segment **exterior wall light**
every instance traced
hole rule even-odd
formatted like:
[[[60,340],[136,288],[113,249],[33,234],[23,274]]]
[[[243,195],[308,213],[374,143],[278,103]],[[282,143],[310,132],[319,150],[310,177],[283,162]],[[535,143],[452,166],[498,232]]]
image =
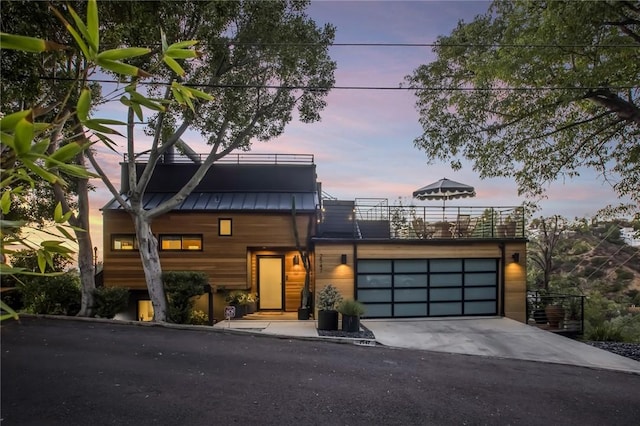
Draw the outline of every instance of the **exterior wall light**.
[[[293,265],[295,266],[299,265],[300,260],[298,255],[294,255],[293,260]]]
[[[520,259],[520,255],[519,252],[514,252],[512,256],[513,262],[518,263],[519,263]]]
[[[342,254],[341,257],[341,264],[345,265],[346,263],[347,265],[347,254]]]

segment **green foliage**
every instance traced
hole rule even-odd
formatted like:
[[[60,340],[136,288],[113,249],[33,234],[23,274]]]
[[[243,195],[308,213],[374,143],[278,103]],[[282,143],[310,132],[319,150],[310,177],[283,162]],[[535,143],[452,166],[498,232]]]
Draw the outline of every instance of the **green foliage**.
[[[353,299],[344,299],[339,303],[337,308],[338,312],[343,315],[360,316],[365,313],[365,306],[361,303]]]
[[[342,301],[342,297],[340,293],[334,285],[328,283],[318,294],[318,301],[317,308],[320,310],[336,310],[338,304]]]
[[[204,312],[200,310],[192,310],[190,313],[187,323],[193,325],[208,325],[209,323],[208,319],[208,315]]]
[[[585,331],[585,339],[593,341],[611,341],[616,342],[623,341],[623,333],[621,327],[614,324],[610,322],[605,322],[599,325],[591,327],[587,327]]]
[[[576,176],[581,167],[591,167],[601,174],[620,176],[614,187],[620,196],[629,196],[636,204],[640,199],[638,176],[640,123],[638,116],[640,58],[637,4],[633,2],[581,1],[495,1],[490,10],[468,23],[460,22],[450,35],[439,37],[435,48],[436,60],[418,68],[406,79],[415,90],[423,134],[414,141],[430,160],[450,160],[454,169],[461,168],[461,158],[469,159],[482,178],[499,176],[515,178],[520,192],[535,196],[542,194],[548,183],[564,176]]]
[[[251,302],[250,298],[250,294],[246,291],[242,290],[233,290],[235,291],[230,291],[226,293],[225,297],[225,301],[230,305],[245,305]]]
[[[129,289],[118,287],[101,287],[94,290],[95,315],[102,318],[106,318],[110,319],[114,318],[117,313],[121,312],[127,308],[129,299]]]
[[[80,281],[76,272],[68,272],[63,274],[52,276],[34,276],[24,280],[18,288],[22,295],[25,312],[36,314],[65,315],[73,316],[77,314],[80,308],[81,295],[80,288]]]
[[[204,288],[208,283],[208,278],[206,274],[201,272],[185,271],[167,271],[162,273],[162,278],[168,301],[168,318],[170,322],[181,324],[188,323],[194,304],[193,297],[204,294]]]

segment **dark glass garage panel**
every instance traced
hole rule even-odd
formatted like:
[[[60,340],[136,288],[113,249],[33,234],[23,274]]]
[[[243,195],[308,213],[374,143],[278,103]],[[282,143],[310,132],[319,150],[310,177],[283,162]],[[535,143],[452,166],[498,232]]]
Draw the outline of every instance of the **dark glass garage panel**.
[[[465,267],[465,271],[469,272],[472,271],[491,271],[496,269],[496,259],[466,259],[464,263]]]
[[[394,290],[394,302],[409,302],[413,301],[418,302],[427,302],[427,288],[423,289],[398,289]]]
[[[359,301],[363,303],[374,302],[389,302],[391,299],[391,294],[392,296],[391,290],[374,290],[367,289],[363,290],[359,290],[357,297]]]
[[[465,288],[464,292],[465,300],[477,300],[496,299],[496,287],[478,287],[476,288]]]
[[[428,282],[427,274],[421,275],[409,275],[395,274],[394,277],[394,285],[397,289],[397,287],[426,287]]]
[[[392,275],[358,275],[357,282],[358,288],[387,288],[391,287],[392,283]]]
[[[430,277],[430,283],[429,283],[431,287],[437,287],[458,286],[462,286],[462,274],[437,274],[439,275],[432,274]]]
[[[429,316],[441,316],[462,315],[462,303],[458,302],[459,303],[430,303],[429,308]]]
[[[479,286],[496,285],[497,281],[497,274],[494,272],[489,272],[485,273],[479,273],[465,274],[465,286]]]
[[[495,315],[497,311],[496,301],[484,301],[482,302],[465,302],[464,306],[465,310],[465,315],[480,314]]]
[[[462,259],[431,259],[430,262],[430,272],[462,272]]]
[[[358,273],[392,273],[392,260],[358,260]]]
[[[394,306],[394,317],[423,317],[427,315],[427,307],[426,303],[408,303],[400,304],[396,303]]]
[[[394,273],[418,273],[422,272],[426,273],[428,270],[428,264],[427,260],[424,259],[420,260],[396,260],[394,263]]]
[[[429,294],[430,296],[430,301],[443,301],[462,300],[462,288],[445,288],[443,289],[431,289]]]
[[[392,313],[391,304],[367,304],[365,307],[365,312],[364,316],[369,317],[391,317]]]

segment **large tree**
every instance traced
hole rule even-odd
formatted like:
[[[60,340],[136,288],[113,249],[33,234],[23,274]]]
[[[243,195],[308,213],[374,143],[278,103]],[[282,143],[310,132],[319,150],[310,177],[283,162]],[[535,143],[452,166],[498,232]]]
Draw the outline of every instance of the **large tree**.
[[[481,177],[514,177],[522,194],[537,196],[543,194],[548,183],[564,176],[575,176],[585,168],[593,168],[611,183],[618,194],[640,203],[640,1],[495,1],[487,13],[468,23],[460,22],[450,35],[440,37],[434,50],[437,59],[419,67],[406,79],[417,92],[417,104],[424,133],[414,141],[431,159],[450,160],[455,168],[459,168],[463,159],[470,160]]]
[[[147,284],[154,308],[155,321],[165,321],[167,313],[166,297],[163,288],[157,242],[150,225],[154,218],[173,209],[192,191],[215,161],[234,150],[248,150],[253,140],[268,140],[281,134],[286,124],[292,120],[295,108],[300,121],[311,122],[319,119],[319,113],[325,105],[324,98],[334,83],[335,63],[328,57],[328,47],[334,39],[334,28],[329,25],[319,28],[304,12],[309,2],[283,1],[264,2],[216,1],[106,2],[100,3],[100,37],[108,47],[147,46],[161,53],[167,68],[156,68],[146,57],[132,58],[128,62],[153,70],[156,84],[150,84],[137,76],[128,82],[120,100],[127,108],[126,152],[129,172],[128,193],[124,196],[119,193],[90,150],[84,151],[122,208],[130,214],[134,223]],[[185,187],[171,199],[152,210],[145,210],[142,203],[147,185],[159,158],[175,145],[184,146],[181,139],[188,128],[199,130],[211,151],[202,159],[201,167]],[[150,123],[147,132],[151,139],[151,149],[147,151],[147,166],[141,175],[137,176],[135,164],[137,146],[134,129],[140,121]],[[194,58],[176,51],[192,44],[180,45],[172,50],[168,43],[193,39],[200,39],[198,59],[185,64],[180,58]],[[155,99],[143,98],[140,93],[146,88]],[[85,140],[92,137],[90,133],[80,132],[80,139]],[[214,102],[198,102],[211,95],[215,98]],[[67,55],[82,58],[78,50]],[[83,66],[82,62],[69,61],[72,65]],[[113,146],[101,133],[101,139]],[[53,82],[62,81],[54,75]],[[177,100],[178,108],[171,103]]]
[[[184,74],[172,66],[162,83],[150,86],[150,90],[157,98],[157,102],[147,105],[157,112],[151,121],[148,133],[152,139],[145,170],[138,176],[135,163],[136,157],[135,123],[143,117],[141,109],[130,103],[141,86],[132,84],[124,103],[129,105],[127,133],[128,191],[126,195],[120,195],[96,160],[92,158],[92,163],[124,210],[130,214],[135,226],[139,250],[156,321],[166,321],[167,305],[161,278],[161,268],[157,240],[150,227],[153,219],[170,211],[182,202],[197,185],[214,162],[235,150],[248,150],[254,140],[266,141],[280,135],[296,110],[299,120],[309,123],[320,119],[319,113],[326,104],[324,98],[334,83],[335,64],[328,55],[328,48],[334,38],[334,28],[329,24],[321,28],[304,13],[309,2],[280,0],[264,2],[191,1],[187,2],[125,2],[117,4],[123,21],[111,23],[103,29],[118,34],[124,44],[142,45],[154,43],[161,34],[155,23],[161,22],[168,41],[198,39],[200,58],[184,65]],[[147,185],[158,159],[179,142],[188,128],[198,130],[210,147],[198,170],[186,185],[170,199],[153,209],[145,210],[143,202]],[[214,102],[197,102],[195,108],[163,108],[164,101],[192,96],[189,90],[198,90],[213,96]],[[172,83],[178,81],[184,85],[181,91],[173,90]]]

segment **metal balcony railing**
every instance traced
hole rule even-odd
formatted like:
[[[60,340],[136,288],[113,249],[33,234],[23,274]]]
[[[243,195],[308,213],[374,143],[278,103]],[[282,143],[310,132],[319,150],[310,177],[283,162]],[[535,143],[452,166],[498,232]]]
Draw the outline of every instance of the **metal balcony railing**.
[[[333,227],[340,227],[343,237],[359,239],[482,239],[525,239],[525,224],[524,209],[520,207],[510,207],[402,206],[389,206],[386,199],[368,199],[355,199],[355,205],[333,205],[323,209],[319,228],[321,232],[331,233]]]
[[[527,320],[529,324],[546,330],[562,334],[571,335],[583,335],[584,331],[584,304],[585,296],[579,295],[544,293],[536,291],[529,291],[527,294]]]

